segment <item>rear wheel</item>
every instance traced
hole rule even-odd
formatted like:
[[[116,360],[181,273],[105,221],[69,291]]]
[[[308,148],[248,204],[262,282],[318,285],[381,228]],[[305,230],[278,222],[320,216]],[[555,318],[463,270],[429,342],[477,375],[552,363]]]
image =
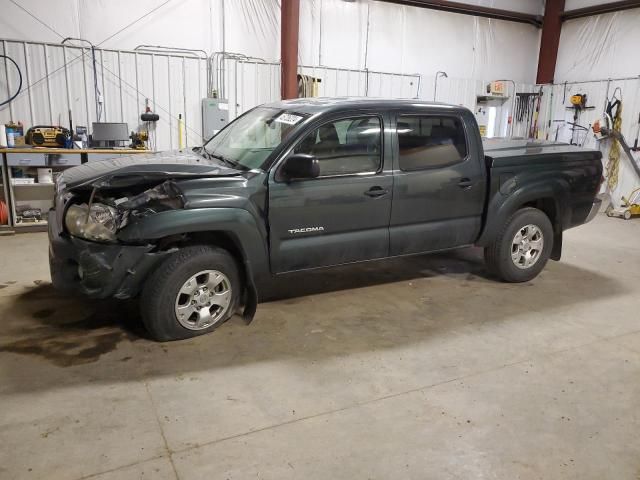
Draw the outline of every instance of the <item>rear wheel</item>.
[[[140,302],[143,321],[151,336],[158,341],[167,341],[187,338],[210,332],[219,326],[232,316],[238,306],[241,290],[241,281],[237,265],[233,257],[225,250],[209,246],[190,246],[182,249],[167,258],[153,273],[145,283]]]
[[[535,278],[545,266],[551,253],[553,245],[553,228],[551,222],[544,212],[534,208],[525,208],[516,212],[507,222],[497,237],[485,250],[485,260],[489,270],[508,282],[524,282]]]

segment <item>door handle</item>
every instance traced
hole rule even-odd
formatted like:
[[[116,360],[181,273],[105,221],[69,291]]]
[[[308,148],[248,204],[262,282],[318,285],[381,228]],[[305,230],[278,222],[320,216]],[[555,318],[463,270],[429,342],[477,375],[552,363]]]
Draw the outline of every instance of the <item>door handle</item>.
[[[458,186],[463,189],[467,189],[473,186],[473,182],[468,178],[461,178],[459,182],[458,181]]]
[[[371,187],[368,191],[364,192],[365,195],[372,197],[380,197],[385,195],[389,193],[388,190],[381,188],[383,187],[377,186],[373,186],[375,187]]]

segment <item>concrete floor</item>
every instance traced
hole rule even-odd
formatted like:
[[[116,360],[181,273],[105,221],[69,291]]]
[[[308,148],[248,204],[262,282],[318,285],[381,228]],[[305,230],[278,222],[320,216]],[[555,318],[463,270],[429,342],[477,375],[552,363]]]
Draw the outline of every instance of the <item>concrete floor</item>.
[[[279,281],[277,300],[260,305],[255,322],[248,327],[235,317],[213,335],[162,345],[144,339],[135,305],[61,296],[48,283],[46,234],[27,234],[0,239],[0,478],[84,479],[348,479],[361,478],[640,479],[640,222],[598,217],[592,224],[567,232],[563,262],[551,262],[539,278],[529,284],[507,285],[485,277],[478,250],[389,261],[323,271]]]

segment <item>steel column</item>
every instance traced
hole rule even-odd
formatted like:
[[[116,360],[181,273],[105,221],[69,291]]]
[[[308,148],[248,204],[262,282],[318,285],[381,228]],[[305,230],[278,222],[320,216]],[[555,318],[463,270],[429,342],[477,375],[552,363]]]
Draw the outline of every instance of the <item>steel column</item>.
[[[298,55],[299,17],[299,10],[300,4],[299,0],[282,0],[281,7],[281,65],[282,78],[281,87],[283,99],[297,98],[298,94],[297,79]]]
[[[536,84],[542,84],[553,83],[554,76],[561,30],[562,18],[565,4],[565,0],[547,0],[544,14],[538,63],[537,79]]]

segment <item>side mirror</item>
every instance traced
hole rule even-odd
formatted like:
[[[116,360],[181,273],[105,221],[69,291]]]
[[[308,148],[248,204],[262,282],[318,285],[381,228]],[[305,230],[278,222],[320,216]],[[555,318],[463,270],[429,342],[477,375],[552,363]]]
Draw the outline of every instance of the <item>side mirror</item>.
[[[315,156],[307,154],[298,153],[290,156],[286,159],[283,165],[282,172],[283,177],[288,180],[297,179],[307,179],[319,177],[320,170],[318,160]]]

